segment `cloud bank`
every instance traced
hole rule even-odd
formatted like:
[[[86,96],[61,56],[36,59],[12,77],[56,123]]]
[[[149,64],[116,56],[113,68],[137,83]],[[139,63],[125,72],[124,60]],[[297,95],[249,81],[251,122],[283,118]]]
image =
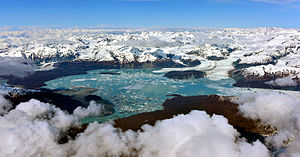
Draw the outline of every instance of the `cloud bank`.
[[[4,98],[0,93],[0,115],[7,113],[10,108],[12,108],[12,106],[9,102],[8,104],[8,100],[7,102],[5,98],[4,100]]]
[[[132,131],[123,132],[109,124],[102,124],[94,123],[90,124],[86,130],[75,139],[63,144],[57,143],[68,127],[79,125],[79,120],[78,116],[68,114],[50,104],[40,102],[36,100],[31,100],[28,102],[19,104],[15,109],[0,117],[0,133],[2,137],[0,145],[0,154],[3,156],[50,156],[62,157],[69,156],[79,157],[90,156],[138,156],[144,157],[163,156],[197,156],[208,157],[212,156],[217,157],[246,157],[250,156],[263,157],[268,157],[270,154],[266,147],[258,141],[251,144],[238,137],[239,133],[228,123],[227,119],[222,116],[215,115],[211,117],[202,111],[193,111],[189,114],[185,115],[179,115],[173,118],[157,122],[155,126],[145,125],[142,127],[143,131],[136,132]]]
[[[0,76],[7,76],[11,75],[17,77],[24,77],[31,74],[35,72],[35,69],[37,69],[37,67],[33,62],[32,60],[28,60],[20,57],[1,57],[0,55]]]
[[[72,115],[61,110],[50,104],[44,103],[34,99],[27,102],[19,104],[16,108],[9,111],[5,109],[0,119],[0,133],[1,137],[0,152],[1,156],[45,156],[43,157],[52,156],[61,157],[70,156],[74,157],[95,156],[123,156],[158,157],[167,156],[174,157],[179,156],[200,157],[270,157],[271,154],[265,145],[258,141],[251,143],[246,142],[245,139],[239,137],[240,134],[228,123],[227,119],[222,116],[216,115],[210,116],[202,111],[193,111],[185,115],[179,115],[169,119],[158,121],[154,126],[146,125],[142,126],[142,131],[135,132],[131,130],[124,132],[108,123],[104,124],[94,123],[90,124],[84,132],[78,135],[75,139],[63,144],[58,142],[70,127],[80,125],[80,118],[85,116],[96,115],[102,111],[99,105],[92,102],[88,108],[77,108]],[[239,110],[243,115],[252,119],[260,119],[263,123],[267,123],[272,125],[278,129],[278,133],[272,136],[266,137],[266,146],[275,146],[278,150],[284,146],[286,151],[278,155],[281,157],[300,156],[300,101],[288,95],[274,93],[264,93],[241,96],[236,102],[240,104]],[[2,97],[0,97],[0,106],[12,106]],[[286,142],[292,137],[295,139],[286,146]]]
[[[286,156],[293,157],[300,156],[300,102],[299,100],[287,95],[273,92],[274,93],[264,93],[252,95],[242,96],[237,102],[242,105],[238,108],[245,116],[254,119],[260,119],[262,122],[270,124],[278,129],[278,134],[268,137],[266,140],[268,144],[274,146],[278,149],[284,146],[288,141],[295,140],[290,142],[287,147],[285,152],[279,155],[282,156]]]
[[[124,45],[134,47],[154,47],[161,48],[166,47],[170,46],[168,47],[173,47],[183,45],[182,43],[175,42],[171,42],[163,41],[159,39],[153,38],[152,38],[148,40],[134,40],[120,41],[113,44],[118,45]]]
[[[277,79],[265,82],[265,84],[267,84],[275,86],[297,86],[297,82],[296,82],[291,78],[277,78]]]

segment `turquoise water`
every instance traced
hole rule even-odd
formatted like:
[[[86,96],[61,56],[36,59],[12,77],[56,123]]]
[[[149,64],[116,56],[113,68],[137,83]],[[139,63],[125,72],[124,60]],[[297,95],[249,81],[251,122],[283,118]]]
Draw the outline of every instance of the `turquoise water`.
[[[223,90],[232,88],[233,80],[229,79],[214,81],[204,78],[189,80],[173,80],[162,76],[164,75],[151,72],[158,69],[113,69],[109,70],[105,69],[100,70],[96,70],[88,71],[88,74],[82,75],[77,75],[60,78],[46,82],[45,88],[54,89],[70,89],[80,87],[88,87],[98,89],[93,94],[97,95],[112,102],[115,106],[116,111],[115,116],[122,117],[142,112],[146,112],[163,109],[161,105],[168,97],[167,94],[180,94],[185,96],[192,95],[207,95],[212,94],[229,95]],[[102,72],[110,72],[119,73],[120,75],[99,74]]]

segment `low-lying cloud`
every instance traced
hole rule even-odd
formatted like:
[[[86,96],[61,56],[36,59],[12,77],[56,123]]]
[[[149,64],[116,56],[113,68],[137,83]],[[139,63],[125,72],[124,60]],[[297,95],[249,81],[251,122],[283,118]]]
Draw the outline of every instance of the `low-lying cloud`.
[[[7,99],[3,99],[5,98],[0,94],[0,115],[7,113],[12,106],[10,103],[7,103],[9,102],[5,100]]]
[[[179,115],[173,118],[157,122],[155,126],[145,125],[142,127],[143,131],[135,132],[131,130],[124,132],[110,124],[101,124],[95,123],[89,124],[88,128],[75,139],[63,144],[58,144],[60,137],[68,127],[79,125],[79,118],[75,115],[71,115],[64,112],[50,104],[40,102],[36,100],[31,100],[28,102],[19,104],[15,109],[0,117],[0,132],[1,136],[0,153],[3,156],[54,156],[59,157],[72,156],[77,157],[92,156],[139,156],[143,157],[164,156],[174,156],[229,157],[268,157],[270,154],[266,147],[259,141],[250,144],[243,139],[239,138],[239,133],[228,123],[227,119],[222,116],[215,115],[211,117],[203,111],[193,111],[189,114],[185,115]]]
[[[277,78],[277,79],[266,82],[264,83],[267,84],[275,86],[297,86],[297,82],[295,81],[291,78]]]
[[[0,133],[1,137],[0,152],[1,156],[52,156],[61,157],[70,156],[74,157],[95,156],[125,156],[158,157],[165,156],[176,157],[174,156],[229,157],[270,157],[271,153],[264,144],[258,141],[249,144],[245,139],[239,137],[240,134],[229,124],[227,119],[222,116],[216,115],[210,116],[202,111],[193,111],[185,115],[179,115],[169,119],[158,121],[154,126],[146,125],[142,126],[142,131],[135,132],[131,130],[124,132],[108,123],[103,124],[95,123],[90,124],[84,132],[78,135],[75,139],[63,144],[57,143],[64,133],[71,127],[80,125],[80,118],[87,116],[100,114],[101,110],[98,105],[92,102],[87,109],[81,108],[77,110],[74,114],[69,114],[50,104],[41,102],[37,100],[29,100],[31,101],[19,104],[16,108],[9,111],[5,110],[4,115],[0,116]],[[276,93],[261,93],[259,94],[241,96],[236,102],[240,104],[239,110],[243,115],[252,119],[260,119],[262,122],[270,124],[278,129],[278,134],[266,138],[266,145],[271,145],[279,149],[293,136],[295,141],[290,142],[287,147],[285,152],[281,153],[280,156],[300,156],[300,141],[300,105],[299,100],[287,95]],[[8,102],[2,97],[0,97],[0,106],[10,106]],[[93,110],[100,110],[96,112]]]
[[[90,101],[90,103],[88,107],[86,108],[81,107],[77,107],[73,112],[73,116],[74,115],[80,118],[95,116],[97,116],[101,114],[103,110],[103,106],[102,104],[98,104],[94,101]]]
[[[37,69],[37,66],[32,62],[34,61],[26,59],[19,57],[0,57],[0,76],[7,76],[11,75],[17,77],[24,77],[31,74],[35,72],[35,69]]]
[[[182,45],[182,43],[176,42],[170,42],[164,41],[154,38],[147,40],[134,40],[120,41],[115,43],[115,45],[124,45],[134,47],[154,47],[158,48],[169,47],[173,47]]]
[[[278,149],[284,146],[286,142],[291,141],[288,145],[285,152],[279,155],[284,156],[293,157],[300,156],[300,102],[299,100],[287,95],[274,92],[272,93],[263,93],[252,95],[242,96],[237,102],[242,105],[239,108],[239,109],[243,115],[252,119],[259,119],[265,123],[270,124],[278,129],[278,134],[273,136],[269,136],[266,140],[268,144],[273,146]]]

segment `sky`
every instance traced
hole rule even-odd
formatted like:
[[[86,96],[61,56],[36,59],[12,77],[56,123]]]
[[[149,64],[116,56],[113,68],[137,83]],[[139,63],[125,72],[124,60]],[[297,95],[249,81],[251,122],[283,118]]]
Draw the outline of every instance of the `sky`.
[[[248,28],[255,27],[273,27],[296,28],[300,28],[300,0],[0,0],[0,26],[62,26],[66,27],[81,26],[101,26],[105,25],[112,26],[144,26],[148,27],[153,26],[176,27],[211,27],[215,28],[232,27]]]

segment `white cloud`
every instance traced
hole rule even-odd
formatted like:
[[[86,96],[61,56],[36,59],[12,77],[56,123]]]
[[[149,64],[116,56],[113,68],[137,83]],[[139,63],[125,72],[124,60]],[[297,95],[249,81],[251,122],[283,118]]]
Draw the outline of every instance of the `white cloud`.
[[[269,3],[278,4],[290,4],[296,2],[300,2],[300,0],[252,0],[250,1],[259,2]]]
[[[265,84],[267,84],[275,86],[297,86],[297,82],[296,82],[291,78],[277,78],[277,79],[265,82]]]
[[[73,112],[73,115],[75,115],[80,118],[88,117],[92,116],[96,116],[100,115],[100,114],[103,110],[103,105],[101,104],[97,104],[95,101],[91,101],[88,107],[86,108],[81,107],[77,107]]]
[[[175,42],[171,42],[163,41],[159,39],[155,38],[151,38],[148,40],[131,40],[123,41],[119,41],[113,44],[118,45],[124,45],[134,47],[156,47],[163,48],[169,46],[171,47],[183,45],[181,43]]]
[[[283,147],[284,143],[293,137],[295,138],[295,141],[289,143],[288,147],[287,147],[285,152],[280,155],[283,156],[300,156],[300,101],[290,96],[278,93],[272,92],[274,93],[262,93],[253,95],[243,96],[237,101],[241,105],[239,108],[242,113],[247,117],[254,119],[260,119],[261,121],[272,125],[278,129],[278,134],[271,136],[266,139],[267,143],[268,143],[278,148]]]
[[[12,106],[9,102],[8,104],[8,100],[7,102],[5,98],[4,100],[4,98],[0,93],[0,115],[7,113],[10,108],[12,108]]]
[[[193,111],[186,115],[179,115],[172,118],[157,122],[154,126],[145,125],[141,128],[144,130],[139,132],[129,131],[124,132],[110,124],[105,124],[91,123],[84,132],[78,135],[76,139],[64,144],[57,144],[60,137],[69,127],[78,125],[79,121],[77,114],[70,115],[64,112],[52,105],[35,100],[31,100],[28,102],[22,103],[12,110],[0,117],[0,133],[1,137],[0,152],[1,156],[55,156],[59,157],[68,156],[78,157],[87,156],[139,156],[143,157],[162,156],[187,156],[191,157],[196,156],[208,157],[212,156],[217,157],[269,157],[270,153],[267,149],[265,145],[258,141],[251,144],[240,138],[238,132],[229,124],[227,119],[222,116],[215,115],[211,116],[202,111]],[[247,117],[254,119],[259,119],[266,123],[271,124],[278,129],[278,134],[266,138],[266,142],[278,148],[293,135],[296,140],[288,145],[285,152],[279,155],[284,156],[300,156],[300,101],[290,96],[278,93],[261,93],[253,95],[244,95],[235,101],[240,104],[240,111]],[[90,106],[90,109],[83,109],[84,115],[90,115],[89,110],[93,115],[95,106]],[[0,105],[9,107],[9,103],[0,96]]]
[[[0,117],[0,133],[1,137],[0,150],[0,154],[7,157],[14,156],[53,156],[60,157],[71,156],[75,157],[94,156],[136,156],[147,157],[158,156],[168,156],[173,157],[177,156],[228,157],[246,157],[250,156],[263,157],[271,156],[266,148],[261,142],[248,143],[238,137],[239,133],[228,123],[227,119],[222,116],[215,115],[211,117],[202,111],[193,111],[189,114],[185,115],[180,115],[173,118],[157,122],[155,126],[143,125],[143,132],[137,132],[129,131],[123,132],[109,124],[103,124],[93,123],[89,125],[87,129],[74,140],[64,144],[58,144],[58,140],[65,129],[75,124],[76,120],[76,116],[67,114],[50,104],[40,102],[36,100],[31,100],[30,102],[22,103],[5,115]]]
[[[37,67],[33,62],[33,61],[18,57],[0,57],[0,76],[11,75],[18,77],[23,77],[33,73]]]
[[[218,2],[222,2],[226,3],[229,2],[227,3],[231,2],[241,4],[247,4],[247,2],[263,3],[276,4],[280,5],[284,5],[294,7],[296,6],[291,6],[295,4],[298,6],[300,1],[300,0],[250,0],[246,1],[242,0],[212,0],[210,1]]]

